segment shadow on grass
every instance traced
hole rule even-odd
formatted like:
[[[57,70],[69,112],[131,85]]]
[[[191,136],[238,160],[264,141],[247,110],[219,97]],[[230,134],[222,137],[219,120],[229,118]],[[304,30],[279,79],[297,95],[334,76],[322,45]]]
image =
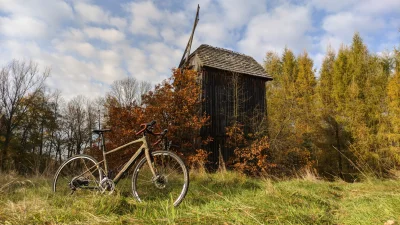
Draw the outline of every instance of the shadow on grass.
[[[237,195],[241,195],[244,191],[255,191],[262,188],[260,182],[243,176],[236,173],[217,173],[213,174],[194,175],[194,178],[190,185],[188,193],[186,197],[185,202],[193,206],[199,206],[205,204],[207,204],[212,201],[219,200],[226,198],[233,198]]]
[[[183,202],[190,205],[195,206],[199,206],[203,204],[206,204],[216,199],[221,200],[221,197],[234,197],[235,195],[239,195],[244,191],[259,190],[257,189],[263,188],[259,181],[246,177],[236,173],[229,173],[199,174],[190,174],[190,182],[188,192]],[[131,180],[128,178],[120,180],[116,187],[120,195],[124,197],[133,197],[132,195]]]

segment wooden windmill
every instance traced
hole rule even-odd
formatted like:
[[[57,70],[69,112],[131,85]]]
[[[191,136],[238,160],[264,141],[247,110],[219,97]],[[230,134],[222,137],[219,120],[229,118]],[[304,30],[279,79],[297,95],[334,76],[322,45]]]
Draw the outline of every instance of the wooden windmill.
[[[201,147],[211,153],[208,158],[210,166],[217,165],[221,157],[225,162],[234,156],[234,149],[226,146],[227,137],[226,130],[234,121],[244,124],[244,132],[249,133],[254,133],[254,128],[253,124],[261,124],[265,119],[267,107],[266,102],[266,95],[265,82],[272,80],[271,76],[267,74],[265,70],[255,59],[250,56],[230,50],[211,46],[206,44],[202,44],[194,51],[190,52],[194,34],[199,18],[199,11],[200,7],[198,6],[196,15],[191,34],[183,55],[179,64],[180,70],[189,69],[196,71],[198,76],[198,82],[201,87],[201,98],[203,99],[201,107],[201,115],[206,114],[209,118],[209,123],[201,129],[201,136],[205,139],[212,137],[213,141]],[[250,123],[248,118],[251,118]],[[240,94],[238,94],[240,88]]]

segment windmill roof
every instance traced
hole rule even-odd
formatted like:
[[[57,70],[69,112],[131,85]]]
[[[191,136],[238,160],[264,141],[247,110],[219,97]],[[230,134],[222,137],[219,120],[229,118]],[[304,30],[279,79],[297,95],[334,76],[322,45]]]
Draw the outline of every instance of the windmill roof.
[[[199,59],[201,65],[218,69],[240,73],[255,76],[262,77],[272,81],[272,77],[266,73],[264,69],[255,59],[250,56],[245,55],[241,53],[236,52],[226,49],[210,46],[211,45],[202,44],[188,57],[190,58],[196,54]]]

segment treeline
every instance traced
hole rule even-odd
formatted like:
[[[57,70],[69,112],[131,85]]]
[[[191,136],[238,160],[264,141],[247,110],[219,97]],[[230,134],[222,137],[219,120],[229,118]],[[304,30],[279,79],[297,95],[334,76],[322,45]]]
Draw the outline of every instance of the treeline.
[[[61,97],[61,92],[52,90],[45,86],[44,82],[50,74],[50,69],[40,71],[37,63],[13,60],[0,70],[0,167],[3,171],[14,170],[22,174],[52,172],[59,163],[72,155],[85,153],[97,144],[97,137],[92,134],[92,130],[99,127],[99,122],[104,123],[107,119],[107,113],[105,107],[105,98],[99,98],[91,100],[83,96],[77,96],[67,101]],[[109,96],[119,101],[121,105],[140,104],[142,95],[150,90],[151,86],[149,82],[139,82],[133,78],[113,82]]]
[[[267,72],[274,77],[274,81],[267,83],[268,113],[268,126],[271,156],[277,165],[285,165],[296,170],[306,167],[316,169],[321,175],[329,177],[355,178],[357,174],[371,173],[380,176],[389,175],[390,171],[398,169],[400,165],[400,56],[399,49],[379,55],[370,52],[359,35],[355,34],[350,46],[342,45],[336,54],[329,47],[317,77],[317,73],[313,68],[313,61],[306,52],[296,57],[291,50],[285,49],[282,55],[271,52],[266,53],[265,66]]]
[[[330,178],[339,177],[346,179],[354,179],[361,174],[368,173],[386,177],[400,166],[400,53],[398,49],[378,55],[370,52],[359,35],[355,34],[351,46],[342,45],[337,54],[329,48],[319,71],[315,71],[313,61],[305,51],[297,56],[287,47],[281,56],[273,52],[267,52],[264,64],[267,73],[273,76],[274,80],[267,83],[267,118],[249,133],[236,117],[226,130],[227,146],[235,152],[235,158],[219,164],[249,174],[268,174],[276,176],[289,176],[305,169],[315,171],[322,176]],[[148,82],[139,82],[133,78],[115,81],[106,96],[92,101],[80,95],[66,102],[59,92],[50,90],[43,84],[51,70],[40,71],[35,63],[12,61],[0,70],[0,164],[2,170],[15,170],[21,173],[42,173],[53,169],[64,159],[74,154],[87,153],[100,157],[102,153],[98,149],[98,139],[91,131],[99,127],[99,116],[102,127],[112,128],[112,132],[106,134],[108,150],[133,140],[141,123],[157,120],[157,129],[169,128],[168,135],[174,146],[179,146],[179,152],[190,166],[201,168],[207,163],[208,153],[205,146],[213,139],[200,137],[200,130],[210,122],[208,116],[201,114],[201,90],[196,72],[189,70],[173,70],[171,77],[152,88]],[[126,161],[134,148],[130,148],[120,153],[111,154],[109,162],[117,167]]]

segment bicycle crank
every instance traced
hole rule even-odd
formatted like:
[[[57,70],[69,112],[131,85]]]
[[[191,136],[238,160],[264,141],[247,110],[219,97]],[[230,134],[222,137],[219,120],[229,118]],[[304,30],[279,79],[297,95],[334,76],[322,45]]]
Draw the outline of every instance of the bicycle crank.
[[[104,177],[100,183],[101,193],[104,193],[108,192],[108,194],[112,194],[114,192],[115,188],[115,182],[114,184],[113,180],[109,179],[106,176],[105,179]]]
[[[76,189],[81,187],[83,186],[85,186],[83,187],[88,186],[89,182],[88,180],[82,177],[75,177],[69,182],[69,186],[72,191],[76,191]]]

